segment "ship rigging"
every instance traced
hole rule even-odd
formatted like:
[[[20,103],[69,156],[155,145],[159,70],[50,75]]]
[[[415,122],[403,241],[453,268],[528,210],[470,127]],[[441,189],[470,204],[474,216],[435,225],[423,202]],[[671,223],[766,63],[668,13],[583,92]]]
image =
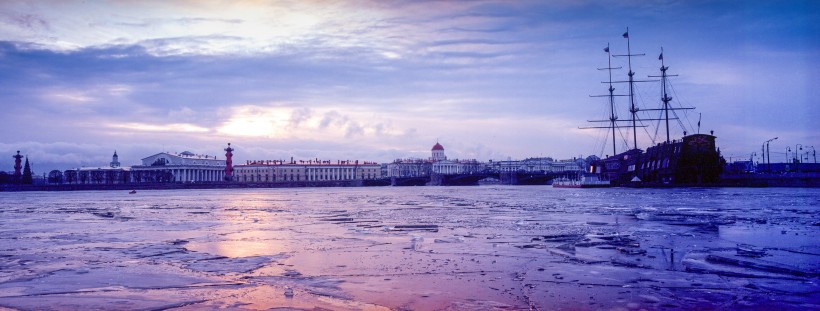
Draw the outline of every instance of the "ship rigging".
[[[590,95],[590,97],[607,97],[609,109],[607,120],[587,120],[592,123],[610,123],[605,126],[596,126],[578,127],[582,129],[608,129],[611,133],[613,155],[618,154],[617,147],[616,131],[621,128],[631,129],[632,137],[632,150],[638,150],[637,136],[638,128],[646,128],[644,121],[664,121],[664,125],[666,137],[665,143],[671,142],[669,120],[680,120],[676,110],[691,110],[695,107],[673,107],[671,103],[673,97],[669,96],[668,87],[669,82],[668,78],[678,76],[667,74],[669,67],[665,65],[663,57],[663,47],[658,58],[661,62],[660,75],[649,75],[648,78],[660,78],[660,80],[635,80],[636,71],[633,71],[631,57],[636,56],[645,56],[644,52],[632,54],[629,29],[622,35],[627,41],[627,54],[612,54],[609,42],[603,51],[607,53],[608,67],[596,69],[608,71],[608,80],[600,83],[608,85],[608,94],[602,95]],[[636,83],[645,83],[648,82],[660,82],[661,88],[660,108],[640,108],[636,103],[637,90]],[[628,80],[612,81],[613,71],[624,67],[612,67],[612,57],[627,57]],[[629,101],[628,110],[631,117],[627,120],[620,120],[617,111],[616,97],[627,97]],[[615,94],[615,83],[627,83],[629,90],[628,94]],[[640,116],[639,112],[647,113],[651,111],[659,111],[661,116],[655,117]],[[682,122],[678,121],[685,135],[686,131]],[[657,130],[662,126],[658,125],[655,132],[657,137]],[[649,137],[654,142],[655,138]]]
[[[698,133],[687,135],[685,127],[679,118],[678,110],[691,110],[695,107],[673,107],[671,102],[669,78],[678,76],[667,74],[669,67],[665,65],[662,47],[658,59],[660,63],[660,75],[649,75],[648,78],[661,78],[657,80],[636,80],[632,62],[632,56],[644,56],[644,53],[632,53],[628,27],[623,36],[627,41],[627,54],[612,55],[609,43],[604,50],[607,54],[607,67],[598,69],[608,71],[609,80],[601,82],[608,86],[608,95],[591,95],[591,97],[608,97],[608,120],[591,120],[587,122],[608,123],[607,126],[594,126],[581,128],[606,128],[612,131],[612,147],[613,155],[592,163],[588,172],[599,176],[615,185],[698,185],[717,182],[724,162],[716,146],[714,134],[699,134],[700,122],[698,120]],[[660,82],[660,108],[641,109],[636,102],[636,83]],[[647,127],[644,121],[657,121],[655,137],[650,137],[653,143],[645,150],[638,149],[637,129]],[[612,67],[612,57],[627,57],[628,80],[623,81],[612,81],[612,71],[623,67]],[[632,148],[618,154],[615,131],[621,128],[631,129],[632,135]],[[619,120],[615,98],[622,96],[629,97],[629,120]],[[677,120],[683,129],[683,137],[679,140],[671,140],[670,120]],[[627,95],[615,94],[614,83],[628,83],[629,91]],[[660,126],[665,127],[665,141],[655,144]],[[647,115],[652,111],[660,112],[657,117],[639,117],[639,111]]]

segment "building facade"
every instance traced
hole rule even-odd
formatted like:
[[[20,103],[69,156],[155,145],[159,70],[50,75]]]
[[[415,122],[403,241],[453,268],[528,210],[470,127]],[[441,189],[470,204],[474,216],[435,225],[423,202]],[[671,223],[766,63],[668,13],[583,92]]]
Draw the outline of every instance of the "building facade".
[[[551,172],[553,173],[573,171],[585,171],[587,166],[587,160],[580,158],[561,160],[555,160],[549,157],[541,158],[530,158],[523,160],[489,161],[488,168],[493,171],[500,172],[514,172],[541,173]]]
[[[264,161],[248,161],[244,164],[233,166],[234,181],[241,182],[283,182],[306,181],[337,181],[360,180],[369,180],[381,178],[381,165],[375,162],[343,161],[322,161],[318,160],[298,161],[262,160]]]
[[[387,177],[396,177],[400,178],[409,177],[422,177],[434,174],[452,175],[457,174],[470,174],[479,172],[482,168],[480,163],[476,160],[460,160],[456,159],[452,160],[446,157],[444,148],[438,141],[431,149],[431,157],[426,160],[418,159],[398,159],[387,165]]]
[[[171,153],[163,152],[141,159],[141,165],[136,165],[131,167],[131,171],[132,179],[136,182],[216,182],[224,180],[226,171],[226,161],[217,159],[215,156],[203,155],[199,155],[187,151],[180,153]]]
[[[116,150],[112,156],[112,160],[107,167],[81,167],[64,171],[62,178],[63,182],[71,184],[119,184],[133,182],[130,173],[130,168],[120,166]]]
[[[129,167],[121,167],[116,150],[108,167],[82,167],[64,171],[62,176],[63,182],[71,184],[106,184],[166,182],[214,182],[221,181],[225,178],[226,161],[218,159],[214,156],[192,154],[191,152],[173,153],[163,152],[142,159],[141,164]]]
[[[409,158],[411,159],[398,159],[387,165],[387,177],[419,177],[430,176],[432,169],[432,162],[428,160]]]

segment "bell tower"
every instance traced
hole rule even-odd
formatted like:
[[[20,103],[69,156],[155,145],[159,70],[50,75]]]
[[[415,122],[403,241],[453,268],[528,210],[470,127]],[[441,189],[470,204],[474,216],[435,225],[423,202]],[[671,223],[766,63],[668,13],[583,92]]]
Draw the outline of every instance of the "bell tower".
[[[112,157],[112,161],[110,163],[110,167],[115,168],[116,168],[120,167],[120,163],[118,160],[118,156],[116,151],[115,151]]]

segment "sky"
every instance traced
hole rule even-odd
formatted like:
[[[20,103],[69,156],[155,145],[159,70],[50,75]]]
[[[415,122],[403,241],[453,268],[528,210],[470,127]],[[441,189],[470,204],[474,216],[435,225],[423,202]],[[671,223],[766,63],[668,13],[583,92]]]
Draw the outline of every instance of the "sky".
[[[670,75],[668,90],[675,106],[696,108],[676,111],[680,118],[671,122],[672,139],[687,133],[712,131],[726,160],[759,159],[762,142],[778,136],[770,145],[772,161],[785,161],[787,149],[820,147],[817,119],[820,115],[820,2],[812,1],[313,1],[0,1],[0,105],[4,122],[0,126],[0,154],[8,155],[0,170],[11,171],[16,150],[29,157],[34,173],[108,164],[115,150],[124,166],[140,164],[140,159],[157,153],[189,151],[223,158],[228,142],[235,148],[234,163],[266,159],[311,159],[389,162],[399,158],[427,158],[436,141],[442,144],[448,157],[483,161],[548,156],[558,159],[613,154],[607,129],[579,129],[600,124],[586,122],[608,118],[608,98],[589,96],[607,94],[607,55],[603,50],[608,44],[614,54],[627,54],[627,40],[621,35],[628,30],[631,54],[646,54],[630,59],[637,80],[652,80],[659,74],[661,47]],[[653,81],[636,83],[636,106],[646,110],[660,107],[661,83]],[[656,129],[657,121],[643,121],[648,127],[638,129],[638,147],[642,149],[665,140],[664,128]],[[615,82],[627,78],[628,58],[611,58]],[[616,147],[620,153],[632,146],[630,131],[619,129]],[[627,120],[628,97],[615,97],[618,119]],[[615,83],[615,94],[627,94],[627,84]],[[657,118],[657,112],[644,111],[644,118]]]

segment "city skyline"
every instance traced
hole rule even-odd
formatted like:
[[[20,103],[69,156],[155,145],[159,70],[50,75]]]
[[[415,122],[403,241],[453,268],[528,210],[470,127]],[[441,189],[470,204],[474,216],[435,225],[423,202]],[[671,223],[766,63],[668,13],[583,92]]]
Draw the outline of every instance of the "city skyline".
[[[558,159],[611,153],[604,143],[606,132],[577,129],[606,112],[604,99],[588,97],[604,93],[607,61],[603,48],[609,44],[614,54],[626,54],[626,40],[621,37],[629,26],[632,52],[647,54],[631,60],[637,78],[658,74],[660,48],[673,75],[674,98],[697,108],[684,123],[692,132],[701,112],[701,133],[713,130],[726,160],[760,152],[760,144],[773,137],[772,160],[785,159],[786,147],[820,145],[820,136],[812,122],[820,113],[816,100],[820,78],[813,74],[820,65],[819,3],[808,1],[777,3],[762,1],[630,1],[615,3],[588,1],[467,1],[347,1],[241,2],[228,5],[217,2],[94,2],[62,1],[30,3],[13,1],[0,3],[0,81],[4,86],[0,92],[5,119],[0,137],[0,150],[10,157],[17,149],[30,157],[35,172],[107,164],[115,149],[126,166],[158,152],[190,152],[224,157],[223,148],[230,142],[235,149],[235,163],[261,159],[354,159],[383,162],[410,157],[427,158],[433,143],[442,142],[450,158],[489,160],[550,156]],[[639,85],[641,106],[652,109],[660,104],[659,85]],[[613,71],[614,80],[625,80],[626,70]],[[0,161],[0,170],[12,170],[12,160]],[[637,146],[643,150],[654,142],[644,137]],[[626,66],[626,59],[614,57],[613,66]],[[683,130],[675,129],[672,138],[680,138]],[[626,150],[625,141],[619,141],[619,151]]]

